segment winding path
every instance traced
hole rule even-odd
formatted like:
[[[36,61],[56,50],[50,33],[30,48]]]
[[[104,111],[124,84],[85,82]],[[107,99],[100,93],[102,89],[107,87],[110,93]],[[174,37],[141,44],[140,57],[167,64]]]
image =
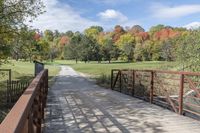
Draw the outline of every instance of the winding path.
[[[71,67],[65,66],[63,65],[58,77],[56,77],[56,82],[49,91],[47,104],[46,115],[44,126],[44,132],[49,133],[57,133],[61,132],[74,133],[95,133],[99,132],[104,133],[167,133],[165,132],[174,133],[200,133],[200,122],[183,116],[178,115],[170,111],[135,98],[113,91],[97,86],[93,82],[89,81],[75,72]]]

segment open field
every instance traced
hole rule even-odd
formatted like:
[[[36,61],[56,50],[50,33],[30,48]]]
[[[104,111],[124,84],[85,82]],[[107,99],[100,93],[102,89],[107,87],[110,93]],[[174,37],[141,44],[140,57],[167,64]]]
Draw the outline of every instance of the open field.
[[[138,62],[134,63],[118,62],[113,62],[109,64],[110,63],[104,62],[100,63],[94,62],[93,61],[89,63],[80,62],[80,60],[77,65],[75,62],[76,61],[66,60],[56,60],[53,62],[45,62],[45,68],[49,69],[49,76],[52,77],[56,75],[59,72],[60,68],[58,65],[68,65],[75,69],[76,71],[95,76],[98,76],[103,74],[108,75],[110,75],[111,69],[165,69],[172,70],[177,69],[177,63],[175,62],[158,61]],[[14,61],[10,61],[10,63],[9,64],[5,64],[1,66],[0,65],[0,69],[6,68],[7,69],[12,69],[12,79],[25,79],[25,77],[33,77],[34,73],[34,64],[29,62]]]
[[[100,74],[110,75],[111,69],[163,69],[168,67],[169,69],[170,67],[172,68],[174,64],[169,62],[141,62],[139,63],[121,63],[105,64],[78,64],[80,65],[75,64],[69,65],[72,67],[76,70],[81,72],[90,74],[95,75],[102,75]]]
[[[78,64],[75,63],[75,61],[68,61],[60,60],[56,60],[53,64],[57,64],[68,65],[75,69],[76,71],[91,75],[98,76],[103,74],[108,75],[110,75],[111,69],[155,69],[176,70],[177,68],[177,64],[179,63],[174,62],[158,61],[154,61],[138,62],[134,63],[120,62],[113,62],[109,64],[110,63],[104,62],[100,63],[94,62],[86,63],[82,62],[78,62]],[[52,64],[48,62],[47,64]]]

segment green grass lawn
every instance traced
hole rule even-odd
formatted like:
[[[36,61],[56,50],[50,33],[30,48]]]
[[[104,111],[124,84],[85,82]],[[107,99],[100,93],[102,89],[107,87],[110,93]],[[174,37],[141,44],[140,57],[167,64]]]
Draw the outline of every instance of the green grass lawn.
[[[97,76],[103,74],[109,75],[111,73],[111,69],[153,69],[170,70],[176,70],[177,68],[178,63],[174,62],[158,61],[154,61],[136,62],[135,63],[119,62],[120,61],[116,62],[116,61],[109,64],[108,62],[104,62],[98,63],[96,61],[92,61],[89,63],[80,62],[80,60],[77,65],[75,62],[76,61],[68,60],[56,60],[53,62],[46,62],[46,64],[63,65],[68,65],[75,69],[76,71],[91,75]]]
[[[0,69],[12,69],[12,79],[24,79],[24,77],[33,77],[34,75],[34,63],[27,62],[17,61],[12,60],[11,62],[10,60],[8,64],[3,64],[5,65],[0,66]],[[45,68],[49,69],[49,76],[51,77],[57,75],[58,71],[59,73],[60,68],[58,66],[49,64],[47,64],[46,63]]]
[[[110,64],[106,62],[98,63],[93,61],[89,63],[80,62],[80,60],[77,65],[75,62],[76,61],[66,60],[56,60],[53,62],[45,62],[45,68],[49,69],[49,76],[52,77],[56,75],[59,71],[60,69],[58,65],[68,65],[75,69],[76,71],[96,76],[104,74],[109,75],[110,75],[111,69],[166,69],[170,70],[176,68],[177,64],[176,62],[156,61],[140,62],[133,63],[119,62],[114,62],[110,63]],[[33,77],[34,71],[34,63],[17,61],[10,61],[10,63],[9,64],[5,64],[1,66],[0,65],[0,69],[3,68],[12,69],[12,78],[15,79],[23,79],[26,77]]]
[[[98,76],[103,74],[108,75],[110,75],[111,71],[111,69],[159,69],[166,70],[166,69],[170,70],[175,68],[177,64],[178,63],[172,62],[168,62],[154,61],[151,61],[147,62],[141,62],[133,63],[115,62],[110,64],[108,63],[103,63],[99,64],[95,62],[87,63],[88,64],[82,63],[83,62],[77,64],[73,63],[69,63],[67,64],[76,70],[80,72],[92,75],[94,75]]]
[[[18,61],[11,60],[10,62],[9,60],[9,63],[1,65],[0,68],[1,69],[11,69],[12,71],[11,75],[12,79],[12,80],[29,81],[33,79],[34,75],[34,63]],[[45,68],[49,69],[49,79],[50,79],[58,74],[58,73],[60,69],[59,67],[55,65],[48,64],[44,66],[46,67]],[[2,86],[3,86],[8,78],[8,75],[7,75],[2,78],[2,76],[0,77],[1,85]],[[1,89],[2,88],[4,87],[0,87],[0,91]],[[2,82],[3,81],[5,82]]]

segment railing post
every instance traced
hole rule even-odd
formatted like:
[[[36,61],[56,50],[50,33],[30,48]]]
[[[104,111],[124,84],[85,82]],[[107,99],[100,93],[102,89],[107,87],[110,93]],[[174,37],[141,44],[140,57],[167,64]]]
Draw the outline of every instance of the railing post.
[[[113,70],[111,70],[111,85],[110,83],[111,87],[112,91],[113,89],[113,85],[112,87],[113,83]]]
[[[151,71],[151,82],[150,95],[150,103],[153,103],[153,99],[154,85],[154,71]]]
[[[122,72],[123,71],[119,70],[120,82],[120,93],[122,90]]]
[[[11,102],[11,69],[8,70],[9,74],[9,79],[7,80],[7,84],[6,97],[7,104],[8,106]]]
[[[132,77],[132,96],[134,96],[135,90],[135,70],[133,70]]]
[[[184,84],[184,74],[181,74],[180,77],[180,83],[179,96],[179,114],[182,115],[183,111],[183,98]]]

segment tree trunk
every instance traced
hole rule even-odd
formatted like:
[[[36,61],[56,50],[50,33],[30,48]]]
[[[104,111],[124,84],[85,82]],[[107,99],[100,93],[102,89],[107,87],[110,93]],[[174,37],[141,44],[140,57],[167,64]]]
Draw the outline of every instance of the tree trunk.
[[[76,57],[76,65],[78,61]]]
[[[32,62],[31,55],[29,55],[29,59],[30,63]]]
[[[50,56],[51,62],[53,62],[53,57],[51,53]]]

